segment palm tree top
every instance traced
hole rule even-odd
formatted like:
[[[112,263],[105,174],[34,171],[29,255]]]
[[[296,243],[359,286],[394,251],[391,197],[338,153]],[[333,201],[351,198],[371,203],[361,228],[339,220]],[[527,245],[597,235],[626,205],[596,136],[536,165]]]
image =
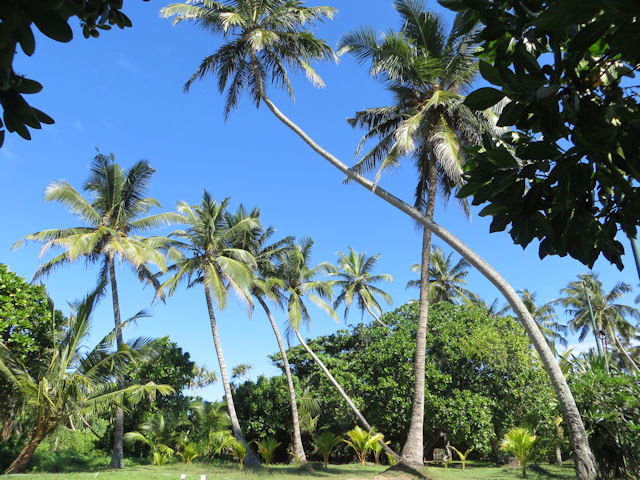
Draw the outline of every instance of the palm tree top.
[[[325,6],[307,7],[299,0],[230,0],[223,2],[207,0],[197,0],[184,3],[175,3],[163,8],[159,14],[165,18],[173,17],[174,25],[183,21],[192,21],[206,30],[222,36],[225,42],[216,52],[204,58],[196,71],[185,84],[185,91],[196,81],[211,73],[216,76],[220,93],[226,91],[225,119],[237,105],[240,93],[248,89],[255,104],[259,107],[261,96],[260,90],[267,81],[286,90],[290,97],[295,97],[287,70],[303,71],[314,86],[323,87],[323,81],[311,66],[310,62],[337,58],[332,49],[325,41],[314,36],[309,29],[326,19],[332,19],[336,12],[334,8]]]

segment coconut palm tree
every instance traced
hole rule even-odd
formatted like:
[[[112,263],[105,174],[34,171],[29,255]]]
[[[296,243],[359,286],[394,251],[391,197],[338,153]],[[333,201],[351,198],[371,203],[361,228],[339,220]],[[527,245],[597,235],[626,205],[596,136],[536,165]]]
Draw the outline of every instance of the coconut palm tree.
[[[561,292],[564,296],[558,299],[559,303],[565,307],[565,313],[572,317],[568,326],[574,331],[579,331],[579,338],[581,342],[591,332],[597,335],[601,332],[614,343],[614,347],[626,360],[629,367],[638,371],[638,366],[623,346],[628,343],[635,333],[635,329],[628,319],[640,320],[640,311],[633,307],[615,302],[631,291],[631,286],[620,281],[608,292],[603,289],[603,285],[596,273],[578,275],[578,279],[569,283]],[[589,308],[590,300],[597,332],[593,332]]]
[[[329,263],[323,262],[313,267],[309,266],[313,241],[309,238],[304,238],[286,250],[286,255],[278,267],[277,277],[283,281],[283,292],[287,306],[288,320],[290,329],[296,336],[301,345],[325,374],[364,426],[370,431],[371,426],[341,386],[322,361],[309,346],[300,334],[300,327],[304,325],[310,327],[311,319],[305,300],[306,297],[337,322],[338,318],[334,310],[326,300],[332,300],[332,282],[327,282],[315,279],[320,273],[335,273],[335,267]],[[397,458],[399,456],[385,444],[383,448],[390,454]]]
[[[377,139],[378,143],[355,164],[352,169],[360,173],[378,169],[376,183],[383,170],[397,166],[401,158],[412,158],[417,171],[414,206],[425,214],[426,220],[433,221],[438,189],[445,200],[453,190],[462,185],[463,143],[478,143],[482,125],[476,115],[463,105],[463,92],[472,83],[477,71],[477,62],[473,54],[473,34],[459,35],[455,29],[445,36],[444,27],[438,16],[426,10],[422,1],[399,0],[393,3],[404,24],[400,31],[387,33],[380,41],[372,28],[362,28],[344,35],[340,41],[341,53],[350,52],[360,63],[371,62],[371,74],[385,82],[395,98],[393,105],[360,111],[348,122],[353,126],[367,129],[362,144],[370,139]],[[418,348],[415,360],[415,389],[410,429],[403,450],[403,456],[412,463],[423,464],[424,372],[424,357],[430,288],[429,284],[431,241],[431,230],[423,228],[419,314],[416,342]]]
[[[155,171],[145,160],[139,161],[127,170],[118,165],[113,154],[105,155],[98,153],[93,159],[90,169],[90,175],[83,189],[90,194],[91,200],[86,199],[66,181],[55,181],[48,185],[45,191],[45,200],[58,202],[69,209],[84,225],[76,227],[45,230],[31,234],[15,244],[14,248],[20,246],[24,240],[43,241],[41,256],[51,247],[59,247],[65,251],[39,267],[33,279],[45,277],[58,267],[83,259],[90,263],[100,263],[99,282],[106,279],[110,284],[118,348],[123,344],[122,332],[118,327],[122,324],[116,275],[116,259],[127,262],[138,274],[139,278],[157,286],[148,266],[152,263],[162,271],[166,271],[165,258],[158,249],[154,238],[148,239],[139,235],[156,227],[170,224],[181,220],[176,214],[166,213],[144,216],[154,207],[160,206],[158,201],[147,196],[150,180]],[[123,468],[123,455],[124,413],[120,407],[116,412],[113,452],[111,462],[111,468]]]
[[[170,5],[160,12],[165,17],[175,16],[174,23],[192,21],[215,34],[221,34],[226,41],[215,53],[205,59],[187,84],[187,88],[196,80],[210,73],[216,75],[220,92],[227,91],[226,115],[235,107],[243,90],[249,90],[254,104],[258,106],[263,102],[275,116],[323,158],[345,175],[430,230],[452,247],[497,287],[513,307],[532,340],[560,400],[575,455],[576,474],[580,480],[593,479],[597,477],[597,469],[580,415],[566,380],[544,338],[513,288],[494,268],[450,232],[427,218],[425,214],[352,169],[321,146],[278,108],[267,94],[270,81],[278,87],[285,87],[289,94],[293,93],[287,69],[303,70],[316,85],[321,84],[318,76],[309,66],[310,61],[336,58],[329,46],[314,36],[307,28],[323,19],[332,17],[334,10],[324,7],[306,8],[298,1],[275,0],[267,2],[256,2],[249,0],[233,0],[225,3],[204,0],[187,3]]]
[[[453,303],[459,303],[473,296],[473,293],[464,288],[466,281],[465,279],[468,274],[469,263],[465,259],[460,259],[456,264],[452,266],[452,252],[445,258],[443,251],[438,247],[434,247],[430,255],[429,282],[429,304],[443,301]],[[420,288],[422,282],[419,280],[410,280],[407,284],[407,288]],[[411,271],[421,272],[422,266],[419,264],[415,264],[410,267]]]
[[[124,322],[104,337],[91,349],[85,344],[90,334],[91,314],[99,292],[93,292],[80,303],[73,304],[71,314],[60,328],[56,330],[51,341],[51,348],[41,352],[47,366],[34,377],[4,343],[0,340],[0,373],[18,393],[33,422],[33,426],[27,443],[4,473],[18,473],[23,472],[41,442],[62,422],[68,421],[72,415],[82,414],[107,405],[121,405],[124,398],[134,402],[157,393],[166,394],[174,392],[170,386],[148,383],[144,385],[123,385],[121,381],[131,360],[139,355],[140,348],[145,345],[146,340],[138,339],[120,345],[114,353],[112,348],[122,328],[140,315]]]
[[[567,326],[558,323],[558,318],[554,308],[555,301],[551,301],[539,306],[536,303],[536,293],[525,289],[520,292],[523,302],[533,318],[537,323],[542,333],[545,337],[551,348],[555,351],[555,346],[556,342],[563,346],[567,346],[567,341],[564,335],[567,330]]]
[[[171,241],[166,244],[168,255],[176,262],[171,268],[172,275],[159,288],[160,294],[167,292],[172,295],[180,283],[186,280],[189,287],[201,285],[204,291],[212,333],[233,434],[240,444],[247,445],[236,414],[230,382],[219,336],[213,303],[215,301],[219,310],[224,310],[231,289],[246,305],[251,305],[250,289],[253,283],[253,271],[255,267],[255,260],[251,253],[234,245],[234,239],[243,232],[259,227],[259,219],[248,215],[236,223],[232,223],[230,217],[226,214],[229,198],[217,203],[205,189],[200,205],[191,206],[184,202],[179,202],[177,209],[188,229],[175,231],[170,234]],[[245,461],[249,465],[259,465],[258,459],[250,448]]]
[[[353,248],[349,246],[349,254],[338,252],[339,257],[337,270],[330,275],[338,279],[333,281],[333,285],[338,287],[340,291],[333,304],[333,308],[337,309],[343,303],[345,320],[354,298],[363,316],[365,309],[374,320],[387,328],[380,318],[382,311],[380,305],[375,296],[380,296],[388,305],[392,305],[392,297],[387,293],[374,285],[383,281],[392,282],[393,276],[386,274],[374,275],[370,274],[377,262],[379,254],[367,258],[365,251],[359,255]]]

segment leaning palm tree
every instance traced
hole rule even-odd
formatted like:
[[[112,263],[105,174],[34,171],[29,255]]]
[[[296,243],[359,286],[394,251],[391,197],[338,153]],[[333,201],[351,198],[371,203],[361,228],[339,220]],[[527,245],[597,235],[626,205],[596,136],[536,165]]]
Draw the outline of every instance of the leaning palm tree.
[[[150,180],[155,171],[146,161],[139,161],[126,171],[116,163],[113,154],[105,155],[99,153],[92,161],[89,178],[83,188],[92,198],[86,199],[66,181],[56,181],[48,185],[45,191],[45,201],[58,201],[80,219],[83,225],[76,227],[46,230],[31,234],[15,244],[16,249],[25,240],[44,242],[41,256],[51,247],[63,248],[64,252],[40,266],[34,275],[34,279],[46,276],[58,267],[83,259],[90,263],[100,263],[99,281],[110,282],[118,348],[124,343],[120,329],[121,317],[115,264],[118,258],[130,264],[138,274],[139,278],[154,284],[154,278],[147,267],[151,263],[164,272],[166,268],[164,256],[156,247],[154,238],[148,239],[139,235],[156,227],[170,224],[181,219],[174,213],[166,213],[145,216],[152,208],[160,205],[156,200],[147,196]],[[115,421],[113,451],[111,468],[123,468],[123,450],[124,418],[123,409],[117,408]]]
[[[448,35],[444,35],[444,26],[438,16],[426,10],[422,2],[403,0],[393,3],[404,24],[400,31],[387,33],[379,41],[374,30],[366,27],[346,34],[340,41],[341,53],[349,52],[361,63],[370,62],[372,75],[386,83],[395,98],[394,105],[368,109],[357,113],[349,122],[353,126],[367,129],[361,145],[368,140],[377,139],[377,144],[354,165],[353,170],[362,173],[377,169],[376,183],[383,170],[397,166],[402,157],[412,159],[417,171],[414,206],[423,213],[428,221],[433,221],[436,197],[440,191],[445,200],[462,182],[463,144],[478,143],[482,125],[480,119],[463,104],[463,93],[473,80],[477,71],[477,61],[474,56],[473,34],[461,35],[454,29]],[[431,230],[423,228],[419,311],[416,340],[417,352],[414,365],[415,387],[410,428],[402,453],[405,458],[412,463],[421,464],[423,459],[424,379],[424,359],[430,288],[430,276]],[[467,212],[469,207],[463,202],[463,206]]]
[[[551,301],[539,306],[537,305],[535,292],[530,292],[527,288],[518,293],[520,293],[523,302],[533,318],[537,323],[543,335],[544,335],[552,350],[556,351],[555,346],[556,342],[563,346],[567,347],[567,341],[564,335],[568,327],[557,322],[558,318],[554,308],[555,301]]]
[[[465,299],[471,298],[474,294],[465,288],[466,282],[465,278],[468,274],[469,263],[465,260],[461,259],[454,265],[452,265],[452,253],[445,257],[443,251],[438,247],[434,247],[430,255],[429,282],[429,303],[445,302],[456,303],[464,302]],[[420,288],[421,284],[421,280],[410,280],[407,284],[407,288]],[[422,266],[419,264],[415,264],[410,267],[411,271],[421,272]]]
[[[635,333],[635,329],[628,319],[640,320],[640,311],[633,307],[615,302],[631,291],[630,285],[619,281],[608,293],[603,289],[603,285],[596,273],[578,275],[578,279],[569,283],[561,292],[564,296],[558,299],[559,303],[565,307],[565,313],[572,317],[568,326],[574,331],[579,331],[579,338],[581,342],[591,331],[597,336],[601,332],[607,338],[612,340],[616,350],[625,358],[630,369],[639,370],[638,366],[623,345],[628,343]],[[591,319],[589,301],[592,309],[597,331],[593,332]]]
[[[321,146],[278,108],[267,94],[267,88],[271,82],[278,87],[284,87],[291,96],[293,92],[287,69],[303,70],[316,85],[322,85],[321,80],[309,65],[310,61],[336,58],[331,49],[324,41],[316,38],[307,28],[320,21],[333,16],[335,10],[325,7],[305,8],[299,0],[272,0],[264,3],[251,0],[231,0],[225,3],[208,0],[195,1],[187,3],[170,5],[160,12],[164,17],[175,17],[174,22],[191,21],[215,34],[221,34],[225,42],[215,53],[205,58],[196,72],[187,83],[187,89],[197,80],[209,74],[216,75],[220,93],[226,92],[225,116],[237,105],[240,94],[246,89],[257,107],[263,102],[275,116],[323,158],[345,175],[433,232],[458,252],[498,288],[513,307],[532,340],[550,377],[562,407],[575,454],[576,472],[580,480],[596,478],[597,470],[580,415],[566,380],[545,340],[515,291],[503,277],[482,258],[447,230],[427,218],[425,214],[352,169]]]
[[[268,243],[275,230],[271,226],[265,229],[258,227],[238,237],[239,246],[251,252],[255,259],[256,263],[255,277],[251,293],[261,306],[265,312],[275,335],[282,358],[284,371],[287,382],[292,421],[293,454],[299,463],[306,463],[306,457],[302,441],[301,433],[300,420],[293,379],[284,343],[276,322],[268,305],[267,301],[272,301],[277,307],[281,307],[284,299],[282,292],[283,283],[276,275],[277,265],[284,257],[284,253],[291,243],[292,239],[288,237],[274,243]],[[255,209],[249,214],[258,218],[259,212]],[[237,213],[240,217],[245,216],[245,212],[241,210]]]
[[[338,317],[328,301],[332,299],[332,283],[316,279],[322,273],[331,273],[335,271],[335,267],[329,263],[323,262],[313,267],[309,266],[313,241],[309,238],[302,238],[299,243],[291,245],[286,251],[286,255],[279,265],[277,276],[283,283],[283,292],[287,306],[288,321],[290,329],[296,336],[302,346],[324,373],[352,410],[363,425],[370,430],[371,426],[363,415],[322,361],[309,346],[300,334],[300,327],[304,325],[310,327],[311,319],[306,302],[306,297],[310,300],[319,308],[324,311],[334,320],[338,321]],[[399,456],[385,444],[383,448],[396,458]]]
[[[129,362],[140,355],[140,348],[147,342],[142,338],[120,345],[115,352],[111,351],[122,328],[137,316],[124,322],[104,337],[92,348],[87,347],[86,342],[90,334],[91,313],[99,292],[94,292],[85,298],[83,302],[72,305],[72,313],[62,326],[53,333],[50,348],[40,353],[46,361],[46,368],[33,375],[28,370],[4,343],[0,340],[0,373],[20,396],[24,408],[28,410],[33,425],[27,443],[4,473],[20,473],[25,469],[39,445],[59,424],[69,420],[72,415],[81,415],[107,405],[121,405],[125,397],[134,403],[145,397],[174,392],[170,386],[148,383],[144,385],[124,385],[121,381],[127,370]]]
[[[225,309],[230,289],[249,306],[251,303],[250,289],[253,283],[253,270],[255,266],[255,259],[251,253],[234,245],[233,240],[245,231],[250,231],[259,226],[259,219],[249,215],[236,223],[232,223],[226,214],[229,198],[217,203],[205,189],[200,205],[191,206],[184,202],[179,202],[177,209],[188,229],[175,231],[169,235],[171,240],[166,244],[168,256],[176,262],[171,268],[172,275],[158,289],[159,295],[166,291],[171,296],[182,281],[188,281],[188,287],[203,285],[212,333],[233,434],[239,443],[247,445],[241,429],[235,409],[230,382],[219,336],[213,302],[215,301],[220,310]],[[258,459],[250,448],[245,461],[249,465],[259,465]]]
[[[392,282],[393,276],[386,274],[374,275],[370,273],[376,264],[380,254],[368,257],[365,252],[359,254],[353,248],[349,246],[349,254],[338,252],[339,257],[337,270],[331,274],[332,278],[338,278],[332,283],[341,290],[333,304],[334,309],[344,303],[344,314],[345,320],[354,298],[362,314],[367,311],[375,321],[386,327],[380,318],[382,311],[376,295],[382,298],[388,305],[392,305],[392,297],[387,293],[374,285],[383,281]]]

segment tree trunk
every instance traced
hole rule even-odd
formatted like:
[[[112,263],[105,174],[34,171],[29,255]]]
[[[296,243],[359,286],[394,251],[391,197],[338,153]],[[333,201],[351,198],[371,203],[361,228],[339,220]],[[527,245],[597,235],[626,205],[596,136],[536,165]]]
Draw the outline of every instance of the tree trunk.
[[[370,315],[372,316],[374,320],[386,328],[389,329],[390,327],[383,322],[382,321],[379,317],[374,314],[367,302],[364,302],[365,307]]]
[[[11,474],[22,473],[26,468],[33,455],[42,441],[58,422],[56,421],[50,421],[43,426],[35,426],[32,431],[31,438],[27,444],[13,461],[4,473],[7,474]]]
[[[295,133],[317,153],[349,178],[355,181],[382,199],[420,223],[444,241],[490,281],[503,295],[521,321],[542,361],[545,369],[549,375],[563,413],[573,450],[577,480],[593,480],[598,478],[598,472],[594,457],[590,449],[585,429],[574,399],[564,376],[552,352],[537,325],[515,291],[497,271],[459,239],[439,225],[429,220],[419,211],[351,169],[337,158],[321,147],[298,126],[282,113],[266,95],[262,82],[256,81],[262,99],[275,116]]]
[[[216,352],[220,368],[222,381],[233,434],[237,441],[241,443],[247,447],[247,454],[244,460],[244,464],[248,466],[258,466],[260,463],[256,455],[246,441],[241,429],[236,412],[233,399],[225,361],[223,355],[219,338],[211,297],[209,290],[205,285],[204,287],[210,322]]]
[[[267,305],[261,297],[257,296],[259,302],[265,311],[273,329],[282,356],[285,374],[287,381],[292,418],[293,432],[293,444],[294,454],[299,463],[306,463],[306,457],[301,438],[299,419],[295,392],[290,367],[283,342],[276,323]]]
[[[313,351],[307,344],[301,336],[297,328],[293,328],[294,331],[300,343],[307,352],[327,376],[330,381],[350,407],[362,424],[367,430],[371,430],[371,426],[366,419],[327,368],[317,355]],[[392,455],[397,459],[402,458],[386,444],[383,440],[379,440],[379,443],[387,453]]]
[[[624,357],[627,361],[630,368],[637,371],[640,369],[639,368],[632,358],[628,353],[622,344],[617,336],[614,331],[612,334],[616,348]],[[605,353],[606,355],[606,350]]]
[[[116,410],[115,418],[113,444],[113,450],[110,465],[111,468],[124,468],[123,442],[124,428],[124,411],[119,405]],[[116,345],[119,350],[123,343],[123,338],[122,331],[119,327],[121,326],[121,320],[117,285],[115,271],[114,252],[108,253],[108,265],[112,294],[112,299],[116,332]]]
[[[424,466],[423,430],[424,420],[425,376],[426,337],[429,307],[429,285],[431,242],[431,231],[425,227],[423,231],[423,237],[421,257],[421,275],[419,307],[416,336],[416,352],[414,360],[414,394],[412,408],[412,414],[409,429],[406,440],[401,453],[402,457],[410,464]],[[432,157],[428,164],[428,195],[425,216],[429,221],[433,221],[437,188],[437,164]]]

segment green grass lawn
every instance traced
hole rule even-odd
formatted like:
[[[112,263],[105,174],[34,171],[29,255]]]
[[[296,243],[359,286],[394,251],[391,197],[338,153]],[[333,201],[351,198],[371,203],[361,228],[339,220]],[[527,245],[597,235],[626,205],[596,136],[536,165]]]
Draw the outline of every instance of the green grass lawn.
[[[200,480],[200,475],[206,475],[207,480],[256,480],[261,479],[282,480],[356,480],[360,479],[383,480],[410,480],[411,476],[406,473],[398,471],[386,471],[388,467],[368,464],[364,467],[355,464],[343,465],[331,465],[327,470],[320,468],[317,464],[313,467],[299,468],[294,466],[274,465],[267,471],[263,468],[255,470],[249,469],[240,472],[235,465],[214,465],[197,463],[189,465],[178,463],[160,467],[150,466],[133,466],[117,471],[98,469],[86,472],[44,473],[29,473],[16,476],[1,476],[5,478],[18,478],[22,480],[52,480],[56,479],[89,480],[95,478],[102,480],[160,480],[179,479],[181,474],[185,474],[187,480]],[[521,478],[520,469],[501,467],[491,467],[472,464],[464,472],[455,464],[447,469],[436,467],[426,467],[425,474],[433,480],[464,480],[517,479]],[[537,468],[527,469],[527,479],[552,479],[565,480],[576,479],[571,465],[561,468],[549,465]]]

